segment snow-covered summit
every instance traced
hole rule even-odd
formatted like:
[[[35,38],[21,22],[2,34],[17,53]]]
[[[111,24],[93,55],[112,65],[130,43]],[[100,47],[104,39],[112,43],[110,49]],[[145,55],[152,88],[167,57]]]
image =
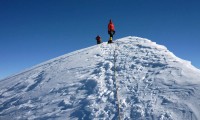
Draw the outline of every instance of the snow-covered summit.
[[[0,81],[0,120],[21,120],[25,119],[36,120],[53,120],[55,119],[62,120],[85,119],[83,120],[96,119],[115,120],[119,118],[125,120],[196,120],[200,119],[200,70],[191,65],[190,62],[178,58],[165,47],[143,38],[129,36],[115,41],[115,44],[110,44],[104,43],[73,52],[53,59],[33,67],[17,75],[12,76]]]

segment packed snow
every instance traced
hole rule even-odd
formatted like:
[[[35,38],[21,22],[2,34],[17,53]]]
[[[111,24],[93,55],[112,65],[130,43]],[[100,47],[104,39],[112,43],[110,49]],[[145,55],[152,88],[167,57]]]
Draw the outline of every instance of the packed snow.
[[[19,74],[12,76],[0,81],[0,120],[59,120],[88,120],[92,119],[99,120],[158,120],[200,120],[200,70],[192,66],[190,62],[181,59],[177,57],[163,46],[144,38],[134,37],[129,36],[115,41],[111,44],[104,43],[73,52],[53,59],[33,67]]]

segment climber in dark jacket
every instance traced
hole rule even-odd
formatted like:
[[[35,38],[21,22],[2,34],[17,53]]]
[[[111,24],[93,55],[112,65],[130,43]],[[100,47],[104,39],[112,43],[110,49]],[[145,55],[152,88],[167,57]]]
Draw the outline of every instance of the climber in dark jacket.
[[[97,44],[101,44],[102,43],[101,38],[99,35],[96,37],[97,43]]]

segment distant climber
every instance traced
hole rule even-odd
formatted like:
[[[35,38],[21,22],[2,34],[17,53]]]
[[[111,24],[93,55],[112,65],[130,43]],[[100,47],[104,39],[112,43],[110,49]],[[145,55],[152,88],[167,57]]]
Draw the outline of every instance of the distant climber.
[[[113,42],[112,39],[113,41],[113,36],[115,33],[115,28],[113,23],[111,19],[110,20],[108,26],[108,33],[110,36],[109,41],[108,39],[108,43],[112,43]]]
[[[102,43],[101,38],[99,35],[96,37],[97,43],[97,44],[101,44]]]

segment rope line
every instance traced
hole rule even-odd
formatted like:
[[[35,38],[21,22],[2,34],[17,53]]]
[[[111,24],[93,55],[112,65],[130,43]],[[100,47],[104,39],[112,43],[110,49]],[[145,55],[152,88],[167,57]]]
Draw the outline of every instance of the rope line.
[[[116,51],[117,49],[115,45],[114,54],[114,81],[116,89],[116,96],[117,108],[118,116],[118,120],[121,120],[120,111],[120,107],[119,96],[118,91],[119,87],[117,83],[116,70],[116,62],[117,58]]]

